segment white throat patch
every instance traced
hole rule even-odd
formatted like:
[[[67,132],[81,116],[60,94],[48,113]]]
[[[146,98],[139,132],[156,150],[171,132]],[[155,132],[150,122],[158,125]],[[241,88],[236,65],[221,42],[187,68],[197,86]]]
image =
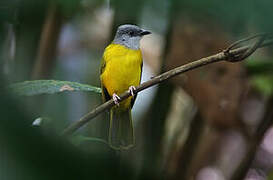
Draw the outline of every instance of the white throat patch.
[[[140,47],[140,42],[141,38],[140,36],[136,36],[130,37],[127,35],[123,35],[123,36],[119,38],[115,38],[113,42],[114,44],[118,44],[123,45],[130,49],[138,50]]]

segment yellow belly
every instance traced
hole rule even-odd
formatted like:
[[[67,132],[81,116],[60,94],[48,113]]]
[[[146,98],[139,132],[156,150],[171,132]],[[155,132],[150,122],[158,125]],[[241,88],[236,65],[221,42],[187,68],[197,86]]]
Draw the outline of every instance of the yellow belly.
[[[135,50],[129,49],[123,46],[115,44],[110,44],[106,49],[104,53],[103,59],[105,62],[105,67],[101,75],[102,85],[106,88],[108,92],[111,97],[115,92],[118,96],[128,90],[130,86],[136,86],[140,85],[142,57],[140,50]],[[127,107],[130,105],[131,97],[121,103],[121,106]]]

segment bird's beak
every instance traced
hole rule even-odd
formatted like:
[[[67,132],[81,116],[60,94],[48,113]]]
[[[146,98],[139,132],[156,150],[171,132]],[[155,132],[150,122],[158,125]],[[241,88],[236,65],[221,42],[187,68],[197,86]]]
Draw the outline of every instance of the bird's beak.
[[[146,35],[151,34],[151,32],[146,30],[142,29],[142,32],[140,33],[142,36]]]

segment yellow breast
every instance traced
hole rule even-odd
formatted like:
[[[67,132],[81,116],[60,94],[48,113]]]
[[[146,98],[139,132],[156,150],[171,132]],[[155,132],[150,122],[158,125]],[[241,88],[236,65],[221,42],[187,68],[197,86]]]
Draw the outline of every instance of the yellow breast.
[[[142,59],[141,51],[137,50],[129,49],[124,46],[116,44],[111,44],[106,48],[103,56],[103,60],[105,64],[101,75],[101,79],[102,85],[106,88],[108,92],[111,96],[115,93],[119,95],[127,91],[130,86],[137,86],[140,84]],[[130,98],[124,102],[124,106],[126,103],[126,106],[130,104]]]

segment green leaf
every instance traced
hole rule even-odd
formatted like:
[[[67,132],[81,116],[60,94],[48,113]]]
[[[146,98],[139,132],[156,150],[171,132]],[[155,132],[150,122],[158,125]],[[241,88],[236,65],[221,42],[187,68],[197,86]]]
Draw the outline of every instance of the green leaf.
[[[273,73],[273,63],[272,59],[251,59],[250,57],[249,61],[245,61],[245,63],[248,73],[251,75],[263,74],[268,73]]]
[[[264,95],[267,96],[271,96],[273,93],[273,76],[265,75],[262,75],[258,76],[254,76],[251,80],[251,82],[255,87],[258,90]]]
[[[11,84],[8,88],[9,90],[17,95],[24,96],[30,96],[44,94],[53,94],[68,91],[86,91],[90,92],[101,93],[101,88],[92,86],[90,85],[67,81],[49,80],[36,80],[32,81],[26,81],[13,84]]]

